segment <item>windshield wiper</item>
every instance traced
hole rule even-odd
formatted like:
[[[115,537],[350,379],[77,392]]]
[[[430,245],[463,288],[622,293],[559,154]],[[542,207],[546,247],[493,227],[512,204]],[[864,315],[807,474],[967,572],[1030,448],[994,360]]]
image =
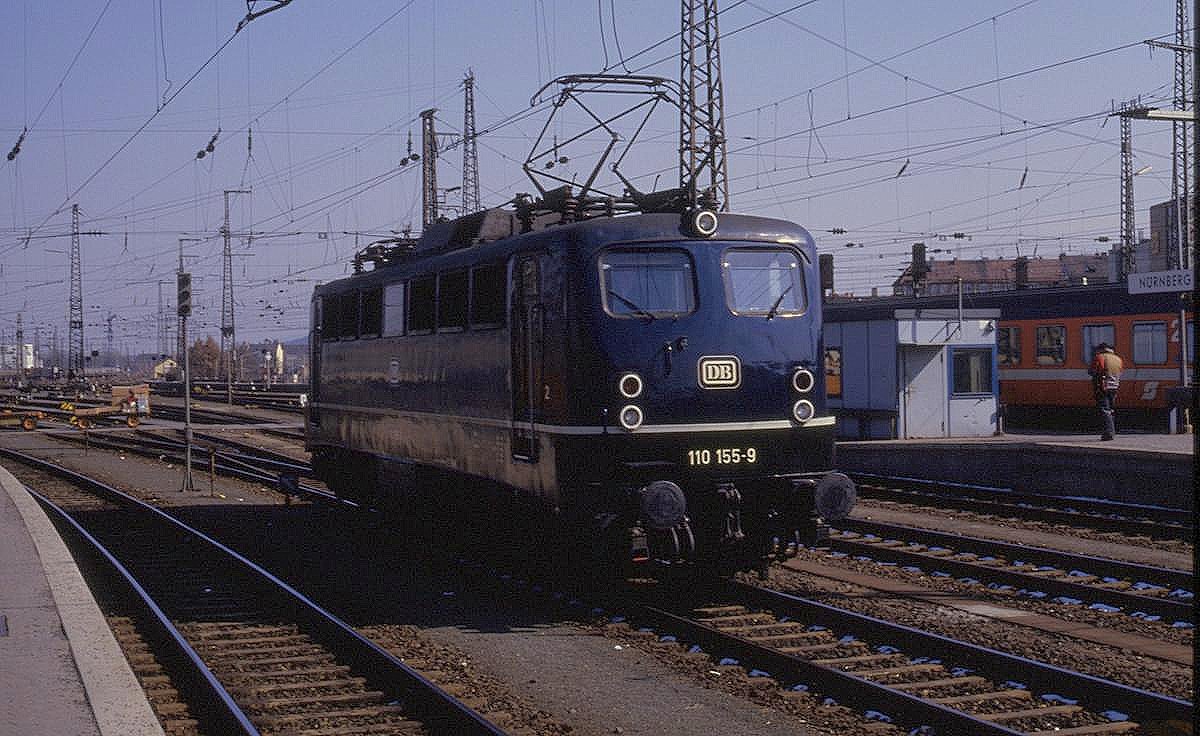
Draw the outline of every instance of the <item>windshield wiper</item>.
[[[784,298],[791,290],[794,284],[789,284],[778,297],[766,315],[766,319],[769,320],[773,319],[776,315],[781,304]]]
[[[631,309],[636,316],[647,318],[647,322],[651,322],[655,320],[655,316],[632,301],[613,290],[609,289],[607,293],[621,302]]]

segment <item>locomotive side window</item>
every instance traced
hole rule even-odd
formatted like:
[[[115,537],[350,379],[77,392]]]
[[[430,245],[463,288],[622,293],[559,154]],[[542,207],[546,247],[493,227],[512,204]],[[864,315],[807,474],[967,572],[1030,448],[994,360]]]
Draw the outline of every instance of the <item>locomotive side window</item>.
[[[407,332],[412,333],[425,333],[432,332],[435,326],[436,310],[436,277],[432,275],[413,279],[409,282],[408,297]]]
[[[1002,366],[1012,366],[1019,365],[1021,360],[1020,327],[1006,327],[997,329],[998,364]]]
[[[503,327],[505,323],[506,303],[506,273],[505,264],[501,262],[472,268],[471,277],[470,321],[473,328]]]
[[[1036,364],[1041,365],[1062,365],[1065,360],[1066,327],[1062,326],[1038,326],[1036,330]]]
[[[377,288],[360,291],[360,306],[361,314],[360,337],[379,337],[382,330],[383,312],[382,289]]]
[[[336,340],[338,336],[339,300],[337,295],[331,294],[319,299],[317,311],[321,337],[322,341],[329,341]]]
[[[1166,364],[1167,340],[1166,324],[1162,322],[1142,322],[1133,324],[1132,332],[1133,344],[1133,362],[1139,364]]]
[[[404,308],[405,284],[401,282],[387,285],[384,290],[383,335],[388,336],[404,335]]]
[[[1115,345],[1115,330],[1113,324],[1103,325],[1084,325],[1083,330],[1082,351],[1082,359],[1085,364],[1089,364],[1093,357],[1095,347],[1101,343],[1105,343],[1109,345]]]
[[[460,331],[465,328],[467,321],[468,273],[464,270],[439,273],[438,280],[437,309],[437,324],[439,331]]]
[[[992,393],[992,354],[990,349],[954,349],[952,361],[953,371],[953,393],[957,395]]]
[[[728,306],[733,313],[741,315],[790,316],[803,314],[807,308],[804,278],[797,253],[788,249],[730,249],[723,254],[722,265]]]
[[[690,254],[677,250],[610,250],[600,255],[601,285],[605,309],[612,317],[633,318],[677,317],[694,312],[696,304],[694,274]]]
[[[349,291],[338,296],[339,308],[338,313],[339,337],[344,340],[358,338],[359,304],[358,291]]]

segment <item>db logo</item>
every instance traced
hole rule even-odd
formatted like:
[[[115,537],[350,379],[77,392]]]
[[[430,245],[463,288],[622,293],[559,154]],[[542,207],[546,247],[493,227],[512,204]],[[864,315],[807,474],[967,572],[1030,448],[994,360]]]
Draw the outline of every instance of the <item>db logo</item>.
[[[698,359],[698,382],[701,387],[707,389],[731,389],[739,387],[741,379],[740,360],[735,356],[709,356]]]

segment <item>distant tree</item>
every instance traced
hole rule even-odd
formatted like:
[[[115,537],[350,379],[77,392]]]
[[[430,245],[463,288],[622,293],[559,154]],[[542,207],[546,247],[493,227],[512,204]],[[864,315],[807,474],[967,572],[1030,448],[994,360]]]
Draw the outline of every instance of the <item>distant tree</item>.
[[[211,335],[204,338],[196,340],[191,347],[190,364],[192,375],[197,378],[215,378],[221,375],[220,370],[221,351],[219,345]]]

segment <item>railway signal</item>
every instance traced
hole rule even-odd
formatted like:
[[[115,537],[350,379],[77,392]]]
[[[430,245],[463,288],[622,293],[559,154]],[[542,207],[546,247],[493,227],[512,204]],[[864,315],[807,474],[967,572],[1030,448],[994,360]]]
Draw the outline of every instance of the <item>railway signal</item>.
[[[177,315],[185,318],[191,315],[192,307],[192,291],[191,274],[187,272],[181,272],[177,274]]]

